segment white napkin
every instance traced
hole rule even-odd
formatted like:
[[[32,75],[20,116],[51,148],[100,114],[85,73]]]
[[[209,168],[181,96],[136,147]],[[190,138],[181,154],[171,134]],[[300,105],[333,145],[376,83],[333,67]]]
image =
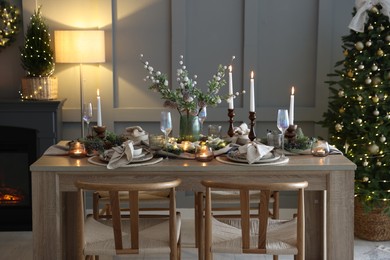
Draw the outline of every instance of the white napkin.
[[[113,153],[109,162],[107,166],[108,169],[114,169],[128,164],[132,161],[133,157],[133,154],[134,148],[132,139],[124,142],[121,146],[113,147],[112,149]]]
[[[234,135],[230,138],[227,140],[234,144],[237,144],[235,143],[242,145],[246,144],[249,142],[250,142],[248,135],[250,131],[246,123],[242,123],[239,127],[234,127]]]
[[[136,144],[140,144],[142,141],[147,142],[148,142],[148,134],[139,126],[131,126],[133,127],[128,127],[127,126],[126,131],[124,134],[128,139],[133,141]]]
[[[251,142],[247,144],[238,148],[240,154],[246,154],[246,157],[249,164],[251,164],[259,160],[268,153],[273,150],[274,146],[268,146],[261,143],[255,142]]]

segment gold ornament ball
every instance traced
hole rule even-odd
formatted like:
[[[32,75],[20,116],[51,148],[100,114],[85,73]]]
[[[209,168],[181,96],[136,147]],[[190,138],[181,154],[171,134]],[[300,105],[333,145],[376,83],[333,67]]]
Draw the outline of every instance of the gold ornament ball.
[[[365,83],[367,84],[371,84],[372,81],[371,78],[367,77],[369,78],[366,78]]]
[[[347,72],[347,76],[351,78],[355,75],[354,74],[352,70],[350,70]]]
[[[386,30],[385,29],[385,28],[382,24],[380,27],[381,32],[382,31]]]
[[[361,64],[357,67],[361,70],[365,69],[364,68],[364,65],[362,64]]]
[[[382,57],[384,54],[383,50],[380,48],[379,48],[377,52],[377,56]]]
[[[348,50],[344,50],[343,53],[344,56],[348,56]]]
[[[379,11],[376,6],[373,6],[370,11],[377,14],[379,13]]]
[[[360,118],[355,121],[359,124],[363,123],[362,122],[362,118],[361,120]]]
[[[378,96],[374,96],[372,99],[374,103],[378,103],[379,101],[379,97]]]
[[[377,71],[378,70],[378,66],[375,64],[373,64],[371,68],[373,71]]]
[[[335,125],[335,130],[338,132],[342,131],[343,126],[342,125],[338,123],[338,124]]]
[[[380,142],[384,143],[386,140],[386,138],[383,134],[379,139]]]
[[[373,111],[373,115],[378,116],[380,114],[378,110],[376,109],[377,110]]]
[[[372,41],[370,40],[366,42],[366,46],[369,47],[372,45]]]
[[[345,108],[341,107],[339,110],[339,113],[344,113],[345,112]]]
[[[364,161],[363,164],[363,166],[367,167],[368,165],[368,161]]]
[[[379,166],[383,165],[382,164],[380,161],[377,161],[376,165]]]
[[[379,148],[377,144],[376,146],[375,142],[374,144],[371,144],[368,148],[369,152],[372,154],[377,154],[379,152]]]
[[[387,35],[385,39],[386,39],[386,41],[390,42],[390,35]]]
[[[360,51],[364,49],[364,44],[363,43],[359,41],[360,42],[355,43],[355,48]]]
[[[368,27],[368,30],[373,30],[374,28],[371,23]]]
[[[358,96],[357,99],[358,101],[362,101],[363,99],[363,97],[362,96]]]
[[[341,89],[338,93],[339,98],[340,97],[343,97],[344,95],[344,91],[342,90]]]

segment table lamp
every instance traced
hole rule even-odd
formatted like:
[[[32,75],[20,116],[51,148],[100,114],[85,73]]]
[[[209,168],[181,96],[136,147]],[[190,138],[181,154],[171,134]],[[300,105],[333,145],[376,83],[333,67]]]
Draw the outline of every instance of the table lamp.
[[[84,64],[97,63],[101,63],[105,62],[105,51],[104,30],[54,30],[55,50],[55,61],[58,63],[78,63],[80,72],[80,94],[81,128],[81,133],[83,138],[85,133],[83,119],[83,113],[82,109],[84,102],[83,72],[82,65]]]

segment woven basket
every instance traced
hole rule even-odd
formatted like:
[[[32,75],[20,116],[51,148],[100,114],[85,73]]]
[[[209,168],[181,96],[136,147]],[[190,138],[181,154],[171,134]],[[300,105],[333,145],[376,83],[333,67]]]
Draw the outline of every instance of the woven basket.
[[[52,100],[57,99],[58,95],[58,81],[56,77],[23,77],[22,80],[22,86],[21,91],[22,99],[39,100]]]
[[[375,209],[371,211],[366,213],[364,209],[359,200],[355,200],[355,209],[354,232],[356,237],[367,240],[374,241],[383,241],[390,240],[390,217],[382,212],[382,208]]]

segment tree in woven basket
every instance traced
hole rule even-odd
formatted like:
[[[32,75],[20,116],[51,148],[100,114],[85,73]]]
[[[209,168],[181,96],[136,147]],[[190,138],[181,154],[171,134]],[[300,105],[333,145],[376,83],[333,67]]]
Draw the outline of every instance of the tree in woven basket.
[[[21,53],[21,60],[23,68],[26,70],[28,76],[35,77],[44,77],[51,76],[54,71],[54,64],[53,51],[50,45],[51,39],[48,27],[45,22],[42,16],[40,11],[41,7],[39,7],[37,11],[36,9],[30,19],[30,20],[25,37],[25,42],[24,46],[20,49]]]
[[[389,23],[390,1],[386,0],[379,1],[379,4],[372,5],[371,1],[357,1],[357,5],[353,12],[354,16],[350,24],[350,34],[342,38],[344,59],[336,63],[335,72],[329,75],[338,80],[329,81],[331,95],[328,110],[324,115],[324,119],[320,123],[324,126],[328,127],[331,141],[338,149],[342,150],[347,157],[357,165],[357,169],[355,173],[355,195],[367,211],[380,207],[386,213],[390,215],[390,171],[390,57],[390,28]]]

